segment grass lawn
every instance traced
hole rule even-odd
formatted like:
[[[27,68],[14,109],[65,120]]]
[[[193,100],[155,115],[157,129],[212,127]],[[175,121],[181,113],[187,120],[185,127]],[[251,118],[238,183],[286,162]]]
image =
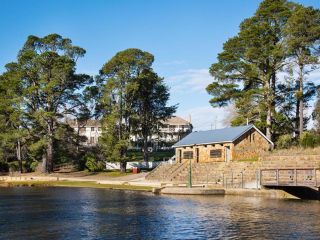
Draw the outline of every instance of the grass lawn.
[[[96,182],[90,181],[10,181],[8,182],[0,182],[0,186],[9,187],[20,187],[24,186],[33,187],[74,187],[95,188],[103,188],[107,189],[126,190],[143,191],[147,191],[151,192],[152,191],[152,187],[144,186],[134,186],[126,184],[100,184]]]

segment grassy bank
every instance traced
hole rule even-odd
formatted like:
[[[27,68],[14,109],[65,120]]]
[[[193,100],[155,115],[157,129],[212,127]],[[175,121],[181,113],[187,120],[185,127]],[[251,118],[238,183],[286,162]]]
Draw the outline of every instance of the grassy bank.
[[[1,182],[0,180],[0,186],[3,187],[20,187],[24,186],[31,187],[73,187],[94,188],[101,188],[108,189],[123,190],[142,191],[146,191],[150,192],[152,191],[152,187],[144,186],[136,186],[125,184],[100,184],[96,182],[90,181],[11,181]]]

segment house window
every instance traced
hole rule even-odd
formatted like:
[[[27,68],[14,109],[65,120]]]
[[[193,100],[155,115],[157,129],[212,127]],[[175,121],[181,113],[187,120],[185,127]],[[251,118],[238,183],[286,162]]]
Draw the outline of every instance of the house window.
[[[85,127],[81,127],[79,130],[79,133],[85,133],[86,132],[86,128]]]
[[[254,141],[255,134],[253,132],[252,137],[252,141]]]
[[[220,149],[216,149],[218,150],[210,150],[210,158],[221,158],[222,156],[222,150]]]
[[[184,151],[183,154],[183,159],[193,159],[193,151]]]
[[[93,127],[91,127],[91,131],[95,131],[95,128]]]
[[[94,139],[94,137],[90,137],[90,142],[91,144],[95,142]]]

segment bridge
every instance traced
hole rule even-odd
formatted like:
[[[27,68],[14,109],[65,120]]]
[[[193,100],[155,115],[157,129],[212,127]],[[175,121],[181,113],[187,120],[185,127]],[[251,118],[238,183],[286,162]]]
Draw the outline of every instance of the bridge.
[[[320,200],[320,168],[278,168],[274,169],[260,169],[260,185],[264,187],[269,188],[281,189],[292,194],[297,196],[301,198],[316,199]]]

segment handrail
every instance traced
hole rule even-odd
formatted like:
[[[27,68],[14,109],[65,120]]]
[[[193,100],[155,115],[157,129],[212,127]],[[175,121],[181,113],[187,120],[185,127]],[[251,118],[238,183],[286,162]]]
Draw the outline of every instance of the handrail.
[[[180,165],[178,162],[178,167],[176,168],[171,172],[169,177],[170,181],[172,181],[174,177],[174,176],[179,169],[181,169],[185,164],[186,166],[187,161],[182,162]]]

